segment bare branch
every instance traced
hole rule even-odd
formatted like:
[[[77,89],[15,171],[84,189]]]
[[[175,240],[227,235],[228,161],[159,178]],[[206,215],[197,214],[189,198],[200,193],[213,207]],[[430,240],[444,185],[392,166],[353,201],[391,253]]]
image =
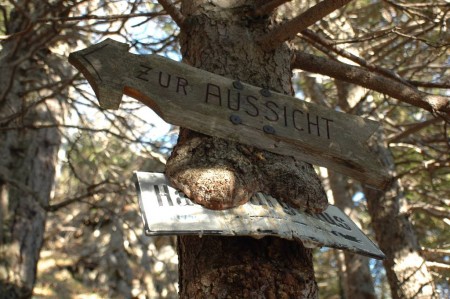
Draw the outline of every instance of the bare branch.
[[[422,108],[432,113],[441,117],[447,121],[450,121],[450,103],[449,98],[437,95],[429,94],[389,78],[371,72],[360,67],[350,65],[340,62],[317,56],[303,52],[297,50],[295,59],[291,67],[314,73],[317,73],[347,82],[356,84],[384,94],[414,106]]]
[[[438,249],[428,248],[422,248],[421,250],[421,254],[427,256],[427,257],[431,255],[431,256],[436,255],[443,256],[450,255],[450,250],[448,249],[444,249],[436,248]]]
[[[88,193],[83,194],[63,201],[55,204],[49,205],[45,208],[47,212],[53,212],[57,211],[62,208],[74,203],[79,202],[82,200],[93,196],[93,194],[92,192],[88,192]]]
[[[352,1],[353,0],[325,0],[312,7],[293,19],[277,27],[260,39],[260,43],[267,49],[272,49],[284,42],[295,38],[296,34],[304,30],[329,14]]]
[[[424,203],[415,203],[409,205],[408,209],[410,212],[417,211],[422,211],[426,213],[431,216],[433,216],[437,218],[450,218],[450,209],[446,207],[435,206],[435,205]]]
[[[181,28],[183,27],[185,20],[185,18],[174,4],[169,0],[158,0],[159,4],[163,6],[164,10],[169,14],[177,25]]]
[[[252,15],[256,17],[258,16],[262,16],[266,15],[270,13],[276,8],[279,6],[283,5],[284,3],[292,1],[293,0],[273,0],[266,3],[255,9]]]
[[[432,88],[450,89],[450,81],[446,80],[449,82],[424,82],[420,81],[408,80],[408,83],[417,87]]]
[[[109,190],[103,186],[112,183],[111,182],[107,180],[105,180],[101,182],[87,187],[87,192],[84,193],[80,195],[70,198],[64,200],[54,204],[50,204],[46,207],[45,208],[47,212],[55,212],[60,209],[77,202],[82,202],[83,199],[90,198],[94,196],[94,195],[112,193],[117,192],[117,190]],[[96,188],[100,186],[102,186],[101,188]]]
[[[409,83],[394,72],[377,66],[371,63],[369,63],[365,60],[349,52],[339,48],[333,44],[330,40],[322,38],[318,35],[310,30],[302,30],[302,35],[306,37],[314,43],[317,43],[329,50],[358,64],[370,70],[381,74],[385,76],[399,81],[404,84],[410,85]]]
[[[438,118],[434,118],[417,124],[407,130],[404,131],[392,137],[388,138],[388,143],[395,143],[406,137],[427,127],[431,125],[441,121],[442,120]]]
[[[426,262],[426,266],[429,268],[441,269],[450,270],[450,265],[442,263],[434,262]]]
[[[139,13],[125,14],[103,15],[97,15],[93,14],[85,15],[70,17],[51,17],[41,18],[37,19],[36,23],[59,22],[79,21],[86,20],[103,20],[112,21],[122,19],[126,19],[138,17],[152,17],[164,15],[166,14],[162,12],[148,12],[146,13]]]

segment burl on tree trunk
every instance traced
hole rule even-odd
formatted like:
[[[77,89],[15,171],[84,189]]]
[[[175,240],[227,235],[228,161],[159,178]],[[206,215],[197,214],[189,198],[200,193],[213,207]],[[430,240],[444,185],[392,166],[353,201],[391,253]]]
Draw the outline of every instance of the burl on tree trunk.
[[[328,204],[325,192],[312,166],[288,156],[283,156],[221,139],[207,136],[181,128],[179,140],[166,166],[166,174],[173,185],[197,203],[212,209],[225,209],[235,207],[245,203],[257,192],[264,192],[297,208],[317,213],[325,210]],[[267,52],[255,40],[269,28],[273,20],[268,18],[252,19],[245,14],[252,6],[236,6],[230,10],[225,10],[221,7],[199,1],[183,5],[184,13],[189,18],[181,33],[181,41],[184,61],[194,66],[217,74],[236,79],[258,86],[269,88],[287,94],[292,94],[290,62],[291,53],[286,45]]]
[[[291,157],[279,155],[251,147],[217,138],[207,136],[185,129],[181,129],[179,140],[166,167],[166,173],[174,186],[182,190],[186,195],[197,203],[212,209],[225,209],[235,207],[245,203],[257,192],[263,192],[288,203],[297,208],[317,213],[323,211],[327,205],[327,200],[322,186],[311,164],[296,160]]]

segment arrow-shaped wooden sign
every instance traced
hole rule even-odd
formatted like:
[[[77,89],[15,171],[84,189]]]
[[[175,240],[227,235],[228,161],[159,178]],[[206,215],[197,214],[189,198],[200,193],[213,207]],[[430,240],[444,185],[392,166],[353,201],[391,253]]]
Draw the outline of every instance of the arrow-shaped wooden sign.
[[[128,45],[109,39],[86,49],[70,54],[69,61],[83,73],[96,93],[101,107],[107,109],[118,109],[123,93],[137,99],[152,109],[167,122],[202,133],[258,147],[279,154],[292,156],[301,160],[333,169],[379,189],[384,189],[389,181],[388,173],[381,165],[377,157],[370,152],[366,145],[367,140],[379,126],[377,122],[336,111],[303,101],[296,98],[267,90],[201,70],[157,55],[136,55],[128,52]]]

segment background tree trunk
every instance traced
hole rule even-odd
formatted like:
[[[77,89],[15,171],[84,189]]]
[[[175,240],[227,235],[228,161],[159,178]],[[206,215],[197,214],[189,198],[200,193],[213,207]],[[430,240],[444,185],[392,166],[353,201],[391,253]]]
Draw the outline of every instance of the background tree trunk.
[[[369,213],[372,218],[372,226],[375,232],[378,244],[387,257],[384,261],[385,268],[389,282],[393,298],[434,298],[434,288],[432,277],[425,265],[425,261],[419,254],[420,247],[415,235],[412,225],[406,215],[401,213],[401,207],[405,200],[399,183],[395,182],[390,190],[386,193],[365,187],[364,191],[366,195]],[[352,282],[348,281],[348,290],[357,291],[361,285],[361,291],[370,289],[370,296],[375,296],[373,288],[364,288],[370,286],[366,282],[371,279],[367,258],[350,254],[352,253],[345,252],[348,279],[354,280]],[[360,102],[364,95],[364,90],[359,86],[336,80],[335,81],[338,93],[338,105],[347,112],[354,108]],[[346,191],[343,187],[343,176],[330,171],[330,182],[336,205],[350,216],[354,222],[358,223],[358,219],[351,216],[353,204],[349,194],[343,195]],[[395,176],[393,159],[389,150],[380,146],[384,143],[379,139],[375,150],[391,171],[392,175]],[[353,298],[359,298],[364,293],[356,293]],[[353,112],[359,114],[361,110]]]
[[[377,242],[381,250],[386,254],[386,259],[383,261],[390,287],[393,299],[426,298],[438,298],[435,289],[432,277],[426,266],[425,261],[419,252],[420,247],[411,223],[404,209],[405,201],[400,184],[397,180],[386,193],[366,187],[364,187],[364,192],[367,199],[369,213],[372,220],[372,226],[375,232]],[[389,166],[393,175],[395,175],[394,164],[389,150],[381,146],[377,145],[375,149],[382,158]]]
[[[36,268],[45,228],[46,210],[54,183],[55,168],[60,141],[60,134],[56,125],[62,112],[61,106],[58,100],[51,96],[51,91],[42,87],[51,82],[52,78],[46,70],[45,60],[49,52],[46,43],[57,34],[53,31],[40,28],[40,32],[31,26],[29,16],[37,19],[43,11],[33,9],[40,5],[25,0],[29,4],[17,3],[27,14],[13,10],[9,17],[7,34],[21,33],[3,42],[0,54],[0,181],[1,218],[0,237],[0,293],[2,298],[26,298],[31,296],[36,276]],[[37,126],[47,126],[36,130]]]
[[[345,250],[336,254],[337,261],[341,269],[342,286],[344,290],[343,298],[358,298],[375,299],[376,297],[372,276],[369,265],[369,258],[362,255],[354,254]],[[355,208],[347,179],[341,174],[329,169],[328,176],[329,188],[332,192],[335,205],[351,218],[354,223],[360,226],[360,221],[357,210]],[[361,87],[341,81],[335,80],[334,82],[337,88],[337,100],[335,105],[340,107],[343,111],[348,111],[355,106],[364,94],[364,92]],[[302,79],[304,83],[303,85],[305,94],[314,102],[320,105],[326,106],[330,106],[330,101],[321,86],[317,83],[316,79],[303,73]]]
[[[314,276],[311,250],[304,247],[301,243],[270,237],[259,240],[247,237],[210,237],[180,236],[178,250],[180,262],[180,297],[185,298],[225,298],[229,296],[233,298],[265,297],[270,298],[317,298],[317,287]],[[183,1],[182,12],[186,17],[186,25],[181,32],[180,41],[184,61],[196,67],[258,86],[269,88],[287,94],[292,94],[290,62],[291,56],[290,49],[285,45],[266,53],[255,40],[274,24],[272,19],[265,17],[253,20],[246,14],[252,7],[253,1],[231,1],[217,1],[213,4],[206,1]],[[179,142],[183,143],[191,135],[182,130]],[[205,137],[204,143],[216,144],[213,137]],[[221,156],[226,158],[229,154],[225,149]],[[315,172],[309,171],[306,176],[315,176]],[[239,145],[229,144],[233,148]]]

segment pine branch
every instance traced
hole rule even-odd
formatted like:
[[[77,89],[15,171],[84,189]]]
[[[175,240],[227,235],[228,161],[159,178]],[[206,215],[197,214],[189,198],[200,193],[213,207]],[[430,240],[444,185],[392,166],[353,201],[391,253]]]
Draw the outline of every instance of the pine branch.
[[[391,97],[414,106],[422,108],[430,112],[434,115],[441,117],[448,122],[450,122],[450,101],[448,97],[429,94],[395,80],[374,73],[360,67],[351,65],[299,51],[297,51],[295,59],[293,62],[292,67],[313,73],[317,73],[347,82],[356,84],[361,86],[387,95]]]
[[[277,27],[260,39],[260,43],[267,49],[273,49],[284,42],[295,38],[296,34],[304,30],[315,23],[334,11],[342,7],[353,0],[325,0],[312,7],[293,19]]]
[[[255,9],[255,10],[252,15],[255,17],[262,16],[266,15],[270,13],[276,8],[288,2],[293,1],[291,0],[273,0],[266,3]]]
[[[163,5],[164,10],[170,15],[177,25],[181,28],[184,26],[185,18],[174,4],[169,0],[158,0],[159,3],[162,7]]]

